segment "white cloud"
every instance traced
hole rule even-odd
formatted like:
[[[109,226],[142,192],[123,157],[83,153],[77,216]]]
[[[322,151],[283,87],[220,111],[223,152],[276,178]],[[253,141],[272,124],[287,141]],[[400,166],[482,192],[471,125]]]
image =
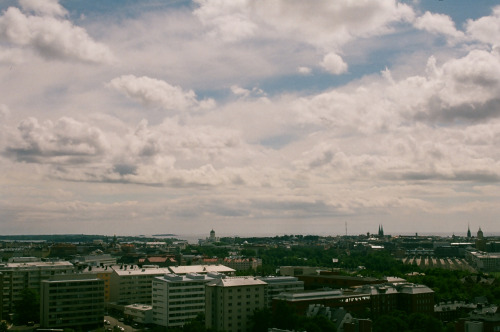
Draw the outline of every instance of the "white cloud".
[[[17,8],[9,7],[0,18],[0,40],[18,46],[29,47],[35,50],[45,58],[50,59],[74,60],[78,61],[98,63],[109,63],[113,61],[113,56],[108,47],[103,44],[94,41],[83,28],[73,25],[69,20],[63,20],[50,16],[42,16],[26,15]]]
[[[34,0],[19,0],[19,3],[24,11],[32,11],[37,14],[43,15],[56,16],[62,17],[67,15],[69,13],[60,5],[58,0],[46,0],[42,1]]]
[[[326,70],[331,73],[335,75],[343,74],[343,73],[347,72],[348,66],[338,54],[334,53],[328,53],[323,59],[322,63],[321,61],[321,66]]]
[[[414,26],[418,29],[427,31],[431,33],[438,34],[442,34],[457,40],[463,39],[465,35],[462,31],[457,30],[453,21],[448,15],[432,13],[427,11],[425,14],[417,18],[414,22]]]
[[[488,44],[496,45],[500,45],[500,6],[496,6],[498,7],[493,8],[493,13],[489,16],[482,17],[476,20],[468,20],[466,24],[466,30],[468,35],[472,38]]]
[[[211,99],[207,99],[199,101],[196,96],[193,90],[184,91],[180,86],[173,86],[164,81],[144,76],[142,77],[137,77],[133,75],[123,75],[110,81],[109,86],[131,98],[137,100],[146,105],[151,106],[161,107],[167,110],[186,110],[196,108],[208,109],[215,107],[215,101]]]
[[[233,94],[240,96],[247,97],[250,95],[251,91],[247,89],[242,88],[236,85],[232,85],[234,86],[231,86],[231,90]]]
[[[312,69],[308,67],[306,67],[302,66],[297,69],[297,70],[300,74],[305,75],[310,75],[312,73]]]

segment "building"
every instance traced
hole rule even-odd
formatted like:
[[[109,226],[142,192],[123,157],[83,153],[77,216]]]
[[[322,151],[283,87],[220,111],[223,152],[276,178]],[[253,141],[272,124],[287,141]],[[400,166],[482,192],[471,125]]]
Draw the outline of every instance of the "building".
[[[389,284],[379,284],[377,285],[365,285],[356,289],[355,293],[366,294],[370,295],[370,310],[372,317],[375,317],[382,314],[386,314],[391,312],[391,311],[399,309],[399,303],[398,298],[399,294],[396,288]]]
[[[229,258],[224,258],[223,263],[224,265],[234,269],[237,271],[256,270],[258,266],[262,266],[262,259],[256,258],[247,258],[239,257],[231,258],[233,257]]]
[[[205,284],[215,278],[222,278],[223,275],[217,274],[213,274],[203,275],[195,273],[190,273],[184,276],[173,274],[166,274],[163,276],[154,278],[152,286],[153,323],[157,325],[168,327],[182,326],[200,314],[205,313]]]
[[[318,275],[299,275],[298,279],[304,282],[305,289],[309,290],[322,288],[326,287],[335,288],[347,288],[369,284],[379,284],[384,282],[384,280],[368,277],[363,277],[347,276],[339,275],[322,274]]]
[[[55,276],[41,282],[40,307],[41,328],[62,328],[66,327],[88,329],[102,326],[104,315],[104,282],[93,275],[79,274],[63,275]]]
[[[140,324],[149,324],[153,323],[153,306],[141,304],[132,304],[124,307],[124,315],[126,319]]]
[[[463,318],[458,321],[455,326],[455,331],[460,332],[493,332],[500,331],[500,312],[497,306],[487,306],[483,307],[481,306],[471,312],[467,318]]]
[[[424,285],[418,284],[408,284],[395,285],[398,291],[398,305],[399,309],[407,312],[408,313],[422,313],[430,315],[434,315],[434,292],[428,287]]]
[[[92,266],[114,265],[117,263],[117,260],[109,254],[103,254],[99,255],[92,255],[80,256],[74,257],[76,258],[71,261],[75,264],[78,264]]]
[[[276,309],[280,302],[283,302],[294,309],[297,315],[305,315],[310,305],[320,305],[333,308],[340,308],[342,307],[350,312],[361,312],[370,306],[370,295],[368,294],[345,292],[345,293],[341,290],[317,290],[319,291],[285,292],[280,294],[273,298],[273,311]]]
[[[191,273],[205,274],[214,273],[233,274],[235,270],[221,265],[209,265],[205,266],[201,265],[180,266],[160,268],[154,265],[145,265],[141,268],[137,266],[130,266],[127,265],[119,267],[114,267],[110,277],[110,302],[122,305],[138,303],[141,304],[151,304],[152,282],[154,278],[169,274],[185,275]]]
[[[251,277],[244,277],[240,278],[222,278],[206,283],[206,327],[214,329],[229,332],[244,332],[250,330],[250,318],[253,314],[255,310],[265,308],[267,304],[266,293],[267,285],[264,281]]]
[[[268,306],[271,307],[272,305],[272,298],[284,292],[296,292],[304,290],[304,282],[297,279],[297,277],[284,276],[280,276],[276,277],[271,276],[269,277],[256,277],[259,279],[267,283],[268,284],[267,291]]]
[[[495,272],[500,271],[500,252],[493,253],[481,252],[468,252],[466,257],[469,262],[476,268],[481,271],[490,272]]]
[[[83,273],[92,274],[96,275],[97,278],[103,280],[104,282],[104,298],[105,302],[109,302],[110,300],[110,282],[111,274],[113,270],[112,268],[107,266],[101,267],[94,267],[90,266],[83,270]]]
[[[317,275],[319,270],[324,270],[325,268],[312,267],[308,266],[281,266],[280,269],[280,275],[285,276],[289,276],[310,275]]]
[[[48,279],[53,276],[63,274],[70,274],[74,273],[74,267],[70,262],[64,261],[60,261],[42,262],[36,259],[27,258],[25,259],[16,259],[9,263],[4,264],[0,264],[0,272],[3,276],[2,299],[2,310],[4,315],[13,311],[14,303],[21,299],[20,292],[27,288],[40,292],[41,282]]]

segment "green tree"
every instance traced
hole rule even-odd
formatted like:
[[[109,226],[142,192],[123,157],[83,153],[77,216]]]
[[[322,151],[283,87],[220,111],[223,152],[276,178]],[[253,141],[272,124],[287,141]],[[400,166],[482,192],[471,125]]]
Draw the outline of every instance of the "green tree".
[[[255,310],[251,318],[250,319],[252,323],[251,327],[251,331],[254,332],[267,332],[269,327],[271,327],[272,319],[272,315],[271,311],[267,308],[262,308],[264,309],[259,309]]]
[[[15,303],[15,321],[19,324],[25,324],[29,322],[39,322],[40,308],[39,293],[32,289],[26,288],[21,293],[21,299]]]
[[[8,326],[6,322],[5,321],[1,321],[3,322],[0,322],[0,332],[7,332],[8,330]]]

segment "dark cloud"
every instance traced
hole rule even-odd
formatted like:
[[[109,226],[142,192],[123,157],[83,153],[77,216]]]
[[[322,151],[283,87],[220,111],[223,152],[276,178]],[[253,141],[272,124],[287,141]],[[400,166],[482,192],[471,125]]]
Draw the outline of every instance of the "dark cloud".
[[[415,114],[414,119],[418,121],[437,123],[451,123],[464,121],[471,122],[480,122],[499,117],[500,115],[500,98],[491,99],[483,103],[465,103],[454,107],[445,106],[445,103],[437,96],[433,96],[429,101],[425,111],[420,111]]]

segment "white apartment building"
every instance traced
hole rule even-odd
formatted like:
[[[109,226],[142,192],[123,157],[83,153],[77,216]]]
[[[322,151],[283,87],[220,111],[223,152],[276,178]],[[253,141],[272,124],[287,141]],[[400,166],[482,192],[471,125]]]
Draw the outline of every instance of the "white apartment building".
[[[12,312],[15,302],[21,299],[20,292],[26,288],[29,288],[40,292],[41,282],[48,279],[53,276],[57,275],[74,273],[74,267],[70,262],[64,261],[45,262],[37,261],[34,259],[26,258],[20,262],[16,262],[0,264],[0,272],[3,276],[2,291],[2,308],[4,319],[6,313]]]
[[[253,314],[255,310],[265,308],[267,304],[266,293],[267,283],[254,277],[236,277],[234,278],[217,279],[206,284],[206,327],[228,332],[243,332],[250,331],[250,318]]]
[[[154,277],[152,291],[153,315],[153,323],[159,325],[167,327],[181,326],[193,319],[199,314],[205,313],[205,284],[215,278],[221,278],[223,275],[213,275],[215,274],[203,275],[195,273],[190,273],[183,276],[175,274],[167,274],[161,277]]]
[[[102,326],[104,315],[104,282],[93,275],[77,274],[71,275],[61,275],[55,276],[41,282],[40,307],[41,328],[60,328],[65,327],[78,328],[93,328]]]
[[[144,266],[141,268],[134,266],[113,267],[113,271],[110,277],[110,302],[121,304],[151,304],[152,286],[152,282],[154,278],[169,274],[185,275],[191,273],[205,274],[212,273],[234,273],[234,270],[222,265],[209,266],[199,265],[181,266],[160,268],[157,266]]]
[[[279,277],[272,276],[267,277],[257,277],[258,279],[263,281],[268,284],[266,298],[267,296],[267,304],[270,308],[272,304],[272,298],[284,292],[291,292],[304,291],[304,282],[297,279],[297,277],[285,276],[277,276]]]

